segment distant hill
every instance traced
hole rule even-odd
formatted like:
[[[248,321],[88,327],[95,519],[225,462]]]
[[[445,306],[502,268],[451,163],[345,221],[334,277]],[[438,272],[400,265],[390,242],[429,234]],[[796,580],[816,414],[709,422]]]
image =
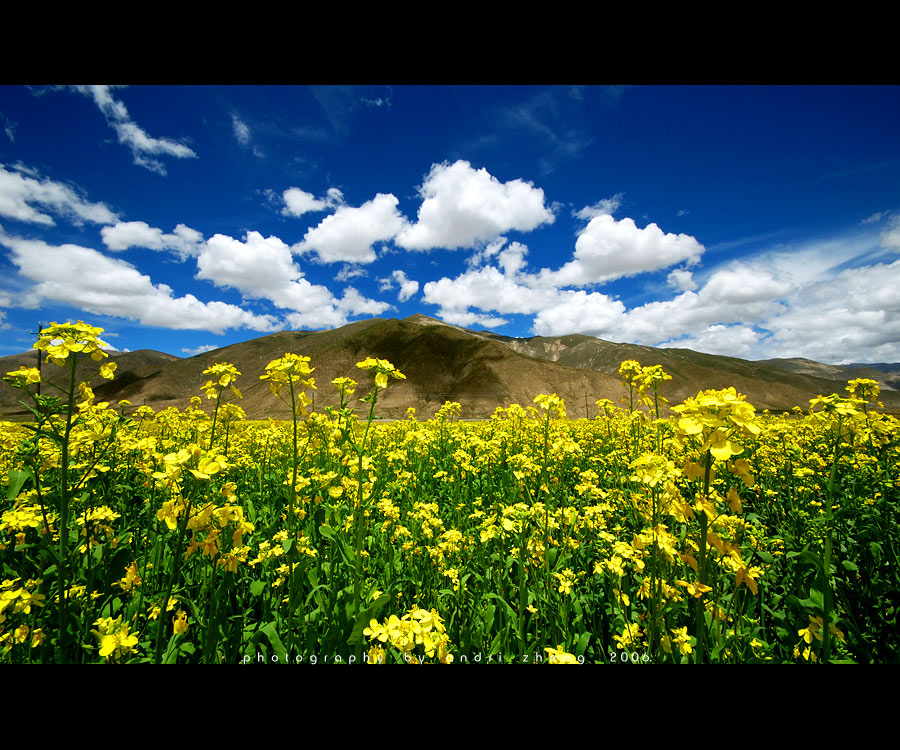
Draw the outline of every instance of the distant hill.
[[[854,378],[867,377],[878,381],[882,388],[882,400],[887,411],[900,412],[900,381],[889,373],[868,367],[834,366],[801,359],[754,361],[696,352],[688,349],[660,348],[613,342],[579,334],[556,337],[513,338],[481,331],[478,335],[500,342],[519,352],[581,369],[592,369],[618,378],[618,368],[623,360],[635,359],[645,366],[659,364],[673,379],[661,385],[660,392],[673,406],[704,389],[734,387],[760,410],[787,411],[796,406],[807,409],[811,398],[836,392],[843,393],[847,381]]]
[[[766,364],[784,370],[800,374],[809,374],[824,378],[838,381],[845,385],[848,380],[859,378],[866,378],[875,380],[880,383],[882,390],[886,389],[900,391],[900,363],[889,364],[885,363],[872,364],[858,363],[853,363],[845,365],[829,365],[801,358],[763,360],[758,364]]]
[[[806,409],[814,396],[842,391],[847,379],[870,376],[882,383],[884,404],[889,411],[900,412],[900,392],[891,389],[894,375],[871,367],[833,366],[799,359],[756,362],[695,352],[687,349],[666,349],[610,342],[588,336],[512,338],[488,332],[475,332],[418,314],[402,320],[372,318],[327,331],[301,332],[283,331],[182,359],[150,350],[114,354],[119,369],[111,382],[94,381],[97,398],[112,402],[127,398],[135,407],[145,403],[158,410],[169,406],[184,407],[208,379],[201,372],[216,362],[231,362],[242,374],[236,384],[245,398],[237,402],[250,418],[285,417],[289,411],[260,378],[269,362],[289,352],[310,356],[318,389],[308,393],[316,409],[337,404],[337,391],[330,380],[345,375],[359,382],[356,399],[371,389],[371,376],[355,364],[369,356],[391,361],[408,379],[394,382],[379,398],[378,415],[388,418],[403,418],[408,407],[414,407],[420,419],[430,417],[447,400],[461,402],[463,418],[487,418],[498,406],[531,405],[536,394],[556,393],[565,399],[569,417],[596,416],[595,400],[605,397],[620,404],[625,393],[617,372],[621,361],[634,358],[644,365],[658,364],[673,377],[660,390],[673,406],[703,389],[733,386],[760,410],[789,410],[796,405]],[[19,394],[5,383],[0,385],[0,411],[9,416],[22,409],[16,405]],[[34,352],[0,359],[3,373],[35,360]],[[61,369],[45,363],[43,372],[61,374]],[[97,364],[83,364],[84,372],[96,371]]]
[[[117,364],[116,378],[117,388],[121,388],[130,381],[154,377],[163,368],[171,363],[179,361],[180,357],[157,351],[145,349],[131,352],[109,351],[109,359]],[[19,402],[22,398],[22,393],[0,379],[0,413],[5,414],[25,413]],[[0,357],[0,377],[23,366],[34,367],[38,365],[36,349],[28,352],[8,356]],[[67,387],[67,369],[48,362],[44,356],[41,363],[42,376],[61,389]],[[99,363],[87,358],[82,358],[76,369],[76,376],[79,381],[85,380],[98,372]],[[45,384],[42,389],[43,393],[49,395],[59,395],[58,391]],[[89,381],[92,388],[106,382],[101,377],[96,377]]]

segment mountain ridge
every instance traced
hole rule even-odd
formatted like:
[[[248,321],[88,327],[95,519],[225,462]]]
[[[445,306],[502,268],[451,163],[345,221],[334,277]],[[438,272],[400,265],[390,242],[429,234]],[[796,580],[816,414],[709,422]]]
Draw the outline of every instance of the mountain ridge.
[[[388,360],[407,376],[379,394],[378,414],[387,418],[402,418],[411,406],[419,417],[431,417],[446,400],[462,403],[462,417],[487,418],[498,407],[518,403],[527,407],[539,393],[556,393],[565,399],[569,417],[595,417],[595,401],[603,397],[620,404],[626,392],[617,373],[622,360],[635,359],[645,366],[657,364],[673,377],[660,387],[660,394],[673,405],[706,389],[733,386],[760,410],[790,411],[795,405],[807,410],[811,397],[844,391],[838,384],[855,377],[870,377],[880,382],[886,410],[900,413],[900,375],[866,366],[828,365],[800,358],[753,361],[674,348],[659,348],[607,341],[582,334],[551,337],[516,338],[485,331],[474,331],[419,314],[403,318],[368,318],[339,328],[316,331],[281,331],[184,358],[150,350],[109,353],[119,366],[113,381],[91,381],[98,400],[117,402],[125,398],[135,407],[145,404],[154,408],[185,407],[208,379],[203,370],[218,362],[230,362],[243,373],[236,383],[244,398],[236,402],[250,418],[285,417],[290,412],[259,378],[268,363],[289,351],[310,357],[317,389],[307,392],[315,409],[338,404],[337,389],[329,382],[338,377],[350,377],[359,382],[356,399],[371,390],[371,377],[355,365],[368,356]],[[19,393],[3,382],[0,386],[0,415],[24,417]],[[0,358],[2,374],[37,361],[34,351]],[[63,369],[44,362],[44,375],[62,375]],[[78,367],[83,378],[97,367],[89,360]]]

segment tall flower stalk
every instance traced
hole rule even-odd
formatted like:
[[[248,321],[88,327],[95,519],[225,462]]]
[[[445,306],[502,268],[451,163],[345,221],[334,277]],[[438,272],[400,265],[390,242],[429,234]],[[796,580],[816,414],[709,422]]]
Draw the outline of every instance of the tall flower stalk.
[[[699,517],[698,554],[697,566],[698,584],[689,590],[695,597],[695,625],[698,642],[698,660],[703,661],[709,657],[708,631],[702,599],[710,590],[708,568],[708,541],[719,539],[711,534],[709,524],[718,517],[717,503],[722,504],[727,500],[710,490],[715,462],[723,462],[743,453],[744,447],[734,441],[740,436],[755,437],[760,433],[761,428],[757,420],[754,407],[732,388],[719,391],[706,390],[672,409],[680,415],[676,428],[676,440],[686,450],[699,452],[702,464],[687,460],[684,473],[695,480],[702,478],[702,483],[694,507]],[[738,580],[748,579],[746,575]]]

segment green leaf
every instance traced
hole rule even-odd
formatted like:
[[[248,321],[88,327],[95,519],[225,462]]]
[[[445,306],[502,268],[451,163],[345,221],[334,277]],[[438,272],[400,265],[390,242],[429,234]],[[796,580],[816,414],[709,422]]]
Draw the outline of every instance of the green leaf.
[[[255,581],[250,584],[250,591],[251,595],[256,596],[260,596],[266,588],[266,584],[265,581],[259,580],[260,581]]]
[[[180,636],[173,634],[169,641],[167,648],[162,660],[162,664],[173,664],[177,663],[177,658],[180,650],[178,642],[180,638]]]
[[[31,470],[9,470],[8,475],[9,483],[7,495],[7,503],[11,503],[18,495],[23,485],[31,476]]]
[[[809,598],[802,600],[798,600],[798,602],[804,610],[813,610],[820,615],[824,612],[824,598],[822,592],[818,591],[817,589],[811,588]]]
[[[846,570],[851,571],[858,571],[859,569],[857,565],[851,561],[847,560],[842,560],[842,565]]]
[[[802,560],[812,563],[816,568],[819,575],[824,577],[824,568],[823,563],[819,555],[807,550],[798,554],[798,557]]]
[[[575,652],[575,656],[578,657],[583,656],[591,637],[591,633],[586,632],[581,635],[576,645]]]
[[[484,612],[483,624],[485,633],[490,632],[493,626],[495,612],[495,608],[493,604],[488,604]]]
[[[330,540],[334,540],[336,537],[336,532],[329,526],[324,524],[319,527],[319,531],[323,537]]]
[[[763,550],[756,550],[756,554],[764,563],[768,564],[772,564],[774,561],[774,557],[769,553]]]
[[[518,615],[509,603],[503,598],[499,595],[494,593],[488,593],[484,595],[484,598],[488,598],[495,599],[501,602],[504,606],[508,614],[512,621],[517,621]]]
[[[379,598],[374,601],[370,606],[360,612],[354,623],[354,627],[347,642],[350,645],[355,645],[361,641],[363,637],[363,631],[368,625],[371,619],[377,619],[382,609],[391,598],[389,594],[382,594]]]
[[[275,654],[285,654],[286,650],[277,632],[274,622],[270,622],[260,628],[259,632],[266,636]]]

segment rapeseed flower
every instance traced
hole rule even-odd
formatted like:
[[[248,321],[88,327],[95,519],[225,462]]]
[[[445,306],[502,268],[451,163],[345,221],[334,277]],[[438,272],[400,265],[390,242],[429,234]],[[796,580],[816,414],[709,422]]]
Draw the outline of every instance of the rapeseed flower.
[[[122,622],[122,616],[115,618],[100,618],[95,623],[97,629],[92,631],[100,643],[99,655],[109,660],[116,661],[123,656],[134,652],[138,642],[138,637],[130,633],[128,625]]]
[[[543,650],[549,654],[549,664],[579,664],[578,659],[572,654],[564,651],[562,645],[558,645],[555,649],[548,647]]]
[[[189,629],[187,614],[184,610],[179,609],[176,614],[176,616],[172,618],[173,626],[173,632],[175,635],[184,634]]]
[[[63,366],[70,355],[86,354],[96,361],[100,361],[109,355],[101,348],[110,346],[99,338],[104,329],[90,326],[81,321],[74,324],[59,324],[54,322],[48,327],[41,330],[38,341],[32,347],[46,353],[47,359],[57,366]]]

